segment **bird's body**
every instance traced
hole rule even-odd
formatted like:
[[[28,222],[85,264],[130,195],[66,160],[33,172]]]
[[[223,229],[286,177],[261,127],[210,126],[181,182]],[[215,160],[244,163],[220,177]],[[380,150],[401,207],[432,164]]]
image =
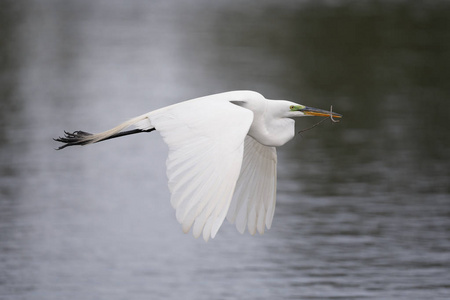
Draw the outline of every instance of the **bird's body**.
[[[295,136],[295,121],[291,118],[307,115],[316,115],[342,117],[337,114],[311,108],[284,100],[268,100],[258,93],[250,91],[233,91],[194,99],[158,109],[132,119],[110,130],[97,134],[91,134],[83,132],[66,133],[66,137],[56,139],[67,144],[61,147],[90,144],[123,135],[140,132],[159,131],[169,148],[167,163],[167,173],[171,195],[171,204],[175,208],[177,220],[181,223],[184,232],[188,232],[191,228],[195,237],[202,235],[205,240],[215,236],[226,216],[230,222],[235,223],[238,230],[243,233],[246,227],[251,234],[264,232],[265,227],[270,228],[274,212],[276,199],[276,171],[277,157],[275,147],[283,145]],[[133,125],[136,130],[122,131]]]

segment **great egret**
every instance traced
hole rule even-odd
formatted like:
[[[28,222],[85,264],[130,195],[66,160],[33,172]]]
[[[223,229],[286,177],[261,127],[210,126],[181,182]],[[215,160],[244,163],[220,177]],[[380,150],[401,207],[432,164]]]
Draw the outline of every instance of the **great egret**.
[[[239,232],[244,233],[246,226],[252,235],[257,231],[261,234],[271,227],[276,202],[277,162],[276,147],[285,144],[295,136],[295,122],[292,118],[306,116],[321,116],[341,118],[340,114],[314,108],[283,100],[267,100],[259,93],[251,91],[233,91],[197,98],[152,111],[129,120],[107,131],[96,134],[79,131],[71,133],[65,132],[65,136],[54,140],[64,143],[59,149],[75,145],[86,145],[126,135],[157,130],[170,148],[166,164],[169,189],[171,193],[171,203],[176,211],[176,217],[186,234],[192,227],[193,234],[197,239],[202,233],[205,241],[215,237],[226,216],[231,223],[235,223]],[[133,125],[135,129],[123,131]]]

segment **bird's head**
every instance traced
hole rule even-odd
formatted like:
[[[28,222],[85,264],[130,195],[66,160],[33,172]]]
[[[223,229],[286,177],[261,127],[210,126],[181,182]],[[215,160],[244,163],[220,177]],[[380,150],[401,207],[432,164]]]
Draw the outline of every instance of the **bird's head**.
[[[264,118],[275,119],[291,118],[307,116],[319,116],[337,118],[342,118],[342,115],[329,110],[329,111],[306,106],[289,101],[283,100],[275,100],[265,99],[261,94],[250,91],[237,91],[228,93],[233,93],[234,100],[231,102],[239,106],[241,106],[250,110],[257,116],[264,116]]]

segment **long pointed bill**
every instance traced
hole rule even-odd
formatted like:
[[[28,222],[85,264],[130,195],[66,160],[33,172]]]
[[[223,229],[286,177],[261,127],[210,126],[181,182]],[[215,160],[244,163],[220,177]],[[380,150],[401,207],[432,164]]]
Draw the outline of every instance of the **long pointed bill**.
[[[329,111],[324,110],[310,107],[305,106],[303,109],[299,109],[306,115],[313,116],[317,116],[330,117],[330,116],[334,118],[342,118],[342,115],[338,113],[332,112],[331,110]]]

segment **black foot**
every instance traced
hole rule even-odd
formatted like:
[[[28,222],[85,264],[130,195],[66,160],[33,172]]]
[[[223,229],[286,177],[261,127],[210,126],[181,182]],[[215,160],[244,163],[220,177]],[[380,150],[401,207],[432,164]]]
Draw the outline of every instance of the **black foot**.
[[[84,145],[89,141],[85,138],[92,135],[92,134],[87,132],[81,131],[76,131],[72,133],[64,131],[65,134],[64,137],[60,137],[53,140],[63,143],[65,144],[56,149],[59,150],[66,148],[65,147],[77,145]]]

